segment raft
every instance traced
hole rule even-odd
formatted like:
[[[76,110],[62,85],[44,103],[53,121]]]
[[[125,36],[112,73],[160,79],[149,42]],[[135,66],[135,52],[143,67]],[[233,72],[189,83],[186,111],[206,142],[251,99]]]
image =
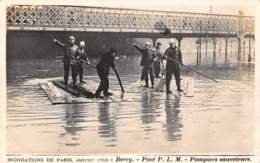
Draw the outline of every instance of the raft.
[[[76,87],[75,87],[70,83],[68,83],[66,87],[64,81],[60,80],[51,80],[53,81],[49,81],[45,84],[40,84],[40,86],[46,94],[53,105],[58,104],[66,104],[87,103],[92,103],[109,102],[107,103],[114,102],[128,102],[135,101],[131,98],[129,98],[123,97],[121,92],[109,91],[113,93],[113,95],[108,97],[109,98],[101,96],[98,98],[94,98],[94,93],[99,84],[91,81],[88,81],[84,84],[80,84]]]

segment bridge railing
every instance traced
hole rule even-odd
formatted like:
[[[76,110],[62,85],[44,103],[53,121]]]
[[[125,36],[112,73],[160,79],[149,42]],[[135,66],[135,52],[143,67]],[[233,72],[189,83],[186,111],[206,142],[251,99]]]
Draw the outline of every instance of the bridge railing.
[[[13,5],[7,7],[7,12],[6,16],[7,22],[7,26],[9,30],[56,30],[89,31],[131,32],[154,32],[163,31],[165,28],[169,28],[172,32],[183,33],[220,33],[235,34],[239,33],[250,34],[254,34],[254,17],[247,16],[231,15],[205,14],[196,13],[176,12],[155,11],[126,9],[107,8],[89,7],[56,6],[40,5],[36,6],[26,5]],[[242,27],[238,28],[240,24]]]

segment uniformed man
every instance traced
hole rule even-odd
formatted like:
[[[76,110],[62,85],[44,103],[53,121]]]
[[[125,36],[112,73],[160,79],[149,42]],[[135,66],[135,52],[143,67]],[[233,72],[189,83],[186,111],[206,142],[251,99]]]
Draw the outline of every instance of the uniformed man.
[[[174,39],[170,39],[169,42],[170,47],[166,49],[163,59],[167,58],[166,69],[166,93],[168,94],[173,92],[170,90],[170,86],[172,75],[173,72],[176,81],[177,91],[182,92],[184,91],[181,88],[180,74],[179,63],[182,65],[183,65],[182,56],[182,54],[180,50],[176,45],[176,41]],[[174,60],[176,61],[173,61]]]
[[[99,62],[96,66],[97,68],[97,72],[101,81],[100,80],[100,84],[96,92],[95,93],[95,97],[100,97],[101,92],[103,91],[103,95],[105,96],[109,96],[113,94],[109,92],[108,93],[109,85],[109,80],[108,78],[110,67],[114,70],[116,70],[116,68],[114,62],[115,57],[116,53],[116,50],[112,48],[109,51],[103,54]]]
[[[151,85],[152,89],[154,85],[154,60],[155,56],[153,52],[152,52],[147,49],[151,48],[151,43],[148,41],[147,41],[144,48],[140,48],[137,44],[134,43],[133,45],[136,49],[142,53],[142,58],[140,64],[143,67],[141,76],[141,80],[145,80],[145,84],[146,83],[144,87],[149,87],[149,82],[148,84],[149,79],[148,74],[149,72],[151,84],[152,86]]]
[[[154,70],[155,78],[160,78],[161,66],[161,57],[160,53],[161,55],[160,49],[161,43],[159,42],[157,42],[156,45],[152,50],[156,52],[155,55],[156,55],[156,59],[154,63]]]
[[[60,47],[64,49],[65,53],[64,54],[63,62],[64,68],[64,81],[67,86],[69,75],[70,68],[72,72],[73,85],[76,86],[77,80],[77,59],[76,59],[78,55],[78,47],[79,46],[75,45],[75,37],[71,36],[69,38],[69,42],[68,44],[64,44],[54,38],[53,41],[55,43]]]
[[[83,41],[81,41],[79,45],[79,56],[78,54],[77,59],[84,60],[89,64],[90,64],[89,60],[84,49],[85,45],[85,42]],[[87,83],[84,81],[83,80],[83,75],[84,71],[83,69],[83,65],[82,61],[78,61],[77,64],[78,71],[79,75],[79,79],[81,84],[83,83]]]

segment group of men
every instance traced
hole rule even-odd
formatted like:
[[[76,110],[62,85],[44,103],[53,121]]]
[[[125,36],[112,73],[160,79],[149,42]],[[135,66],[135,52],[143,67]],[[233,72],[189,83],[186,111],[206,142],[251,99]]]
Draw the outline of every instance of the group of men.
[[[77,87],[77,75],[79,74],[80,83],[85,83],[83,80],[83,69],[82,65],[85,61],[89,66],[90,64],[89,60],[84,49],[85,45],[85,41],[81,41],[79,47],[75,44],[75,38],[76,37],[72,36],[69,38],[69,42],[68,44],[64,44],[59,41],[55,39],[52,41],[65,50],[63,61],[64,71],[64,80],[66,87],[68,83],[69,73],[71,68],[73,84],[74,85],[72,86]],[[101,81],[99,86],[95,93],[95,97],[100,97],[101,92],[103,91],[104,96],[108,96],[113,94],[109,92],[108,93],[109,86],[109,82],[108,78],[109,72],[110,67],[111,67],[115,70],[116,70],[115,63],[114,65],[114,60],[116,52],[112,47],[109,51],[103,54],[99,62],[96,66],[97,70],[97,72]]]
[[[83,41],[80,42],[79,47],[76,45],[75,44],[75,37],[71,36],[69,39],[69,43],[68,44],[64,44],[54,38],[53,41],[55,43],[60,47],[64,49],[65,52],[63,60],[64,70],[64,81],[66,86],[68,83],[69,73],[71,68],[73,83],[74,86],[77,86],[77,75],[79,74],[80,83],[85,83],[83,80],[83,69],[82,64],[83,64],[81,60],[85,60],[88,64],[89,62],[89,60],[84,49],[85,45],[85,42]]]
[[[160,78],[159,74],[162,72],[162,77],[164,74],[166,70],[166,83],[165,81],[166,89],[166,93],[169,94],[173,92],[170,89],[170,84],[172,77],[173,73],[176,81],[177,91],[182,92],[184,91],[181,89],[180,72],[179,64],[183,66],[182,55],[181,50],[176,46],[176,42],[172,37],[169,41],[169,49],[168,47],[163,55],[160,51],[161,42],[157,42],[155,47],[151,49],[151,44],[148,40],[145,44],[144,48],[140,48],[137,44],[134,43],[133,45],[136,49],[142,53],[142,58],[140,64],[143,67],[140,80],[145,80],[145,84],[146,83],[144,87],[149,87],[149,79],[148,75],[149,73],[152,89],[154,86],[154,78]],[[163,68],[163,64],[162,60],[164,60],[165,58],[167,62],[165,71]],[[162,64],[162,69],[161,67]]]
[[[142,57],[140,65],[143,67],[141,75],[141,80],[145,80],[146,85],[143,87],[149,87],[149,79],[148,75],[149,73],[151,83],[151,87],[154,87],[154,78],[160,78],[160,72],[162,77],[166,71],[166,94],[172,93],[170,89],[170,84],[173,73],[175,78],[177,87],[177,91],[182,92],[184,91],[181,89],[180,80],[180,73],[179,64],[183,65],[182,58],[182,54],[180,50],[176,45],[175,39],[170,39],[169,42],[170,47],[168,47],[163,55],[160,51],[161,42],[157,42],[155,47],[151,49],[151,42],[147,41],[144,48],[140,48],[137,44],[133,44],[136,49],[142,53]],[[57,40],[53,38],[53,42],[57,44],[59,47],[63,48],[65,52],[63,60],[64,70],[64,81],[66,86],[68,83],[70,68],[72,73],[73,86],[77,87],[77,75],[79,74],[80,83],[85,83],[83,80],[83,69],[82,64],[83,60],[88,64],[90,64],[89,60],[84,49],[85,45],[84,41],[80,41],[79,48],[75,43],[75,37],[71,36],[68,44],[64,44]],[[105,97],[113,94],[108,92],[109,86],[109,82],[108,78],[110,66],[113,70],[117,70],[114,63],[116,52],[116,50],[112,48],[109,51],[103,54],[99,62],[96,66],[99,77],[101,81],[99,86],[95,93],[95,97],[100,97],[102,90]],[[161,68],[161,64],[163,66],[162,59],[166,59],[166,69]]]

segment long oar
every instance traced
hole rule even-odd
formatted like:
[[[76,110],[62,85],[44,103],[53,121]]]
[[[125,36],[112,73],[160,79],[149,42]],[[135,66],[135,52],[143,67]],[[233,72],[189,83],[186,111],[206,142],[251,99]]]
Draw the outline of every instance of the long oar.
[[[122,92],[125,92],[123,86],[119,75],[117,71],[117,69],[114,69],[116,75],[121,88]]]
[[[98,68],[96,66],[89,63],[84,60],[80,59],[76,59],[94,68]],[[114,74],[110,73],[108,74],[112,75]]]
[[[217,81],[216,80],[212,78],[197,71],[187,66],[183,65],[181,65],[188,69],[193,71],[203,76],[216,82],[217,84]],[[181,63],[169,57],[163,55],[159,53],[157,53],[157,52],[150,49],[147,49],[150,51],[165,57],[168,59],[169,59],[179,64],[181,64]]]

